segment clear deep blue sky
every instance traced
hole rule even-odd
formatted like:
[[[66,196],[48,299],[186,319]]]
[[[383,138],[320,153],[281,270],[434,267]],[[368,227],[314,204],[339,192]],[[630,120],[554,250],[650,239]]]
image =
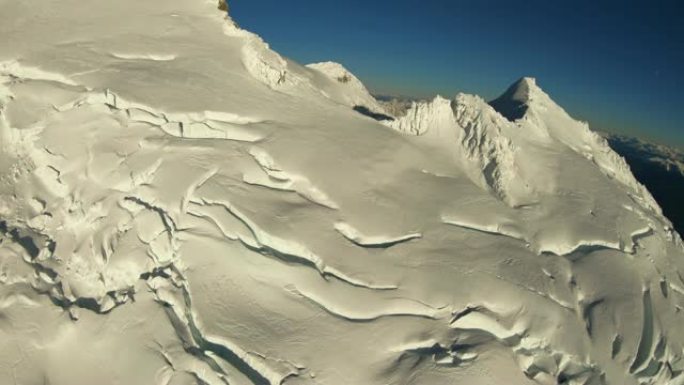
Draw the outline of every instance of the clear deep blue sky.
[[[533,76],[552,97],[575,117],[589,121],[593,128],[640,136],[684,148],[684,5],[675,0],[581,0],[569,1],[533,0],[261,0],[229,0],[232,17],[243,27],[259,34],[280,53],[302,63],[331,60],[340,62],[362,79],[374,93],[424,97],[438,94],[452,96],[459,92],[475,93],[487,99],[494,98],[521,76]]]

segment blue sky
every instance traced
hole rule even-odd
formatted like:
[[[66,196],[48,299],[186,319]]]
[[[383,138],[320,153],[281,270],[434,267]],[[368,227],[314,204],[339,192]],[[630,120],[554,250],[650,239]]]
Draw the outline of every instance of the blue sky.
[[[559,1],[539,0],[413,0],[229,0],[232,16],[241,26],[259,34],[279,52],[302,63],[331,60],[340,62],[362,79],[373,92],[424,97],[438,94],[452,96],[459,92],[475,93],[487,99],[493,99],[521,76],[533,76],[552,97],[575,117],[589,121],[593,128],[639,136],[677,146],[684,147],[684,40],[684,7],[673,0],[592,0]]]

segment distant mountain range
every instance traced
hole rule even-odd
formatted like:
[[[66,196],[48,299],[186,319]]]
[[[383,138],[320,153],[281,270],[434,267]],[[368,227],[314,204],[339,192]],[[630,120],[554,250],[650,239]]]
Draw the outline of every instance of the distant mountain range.
[[[625,158],[637,179],[646,186],[661,206],[665,214],[673,223],[674,227],[680,234],[684,234],[684,173],[684,151],[632,137],[603,133],[611,147],[620,155]]]

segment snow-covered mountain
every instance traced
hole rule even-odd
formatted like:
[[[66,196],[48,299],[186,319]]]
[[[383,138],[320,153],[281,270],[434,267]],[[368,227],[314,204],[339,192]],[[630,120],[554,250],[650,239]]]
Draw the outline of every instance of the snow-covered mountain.
[[[0,384],[211,384],[684,384],[684,245],[647,190],[635,180],[625,162],[584,123],[575,121],[530,79],[523,79],[491,104],[470,94],[413,104],[405,114],[378,122],[353,110],[360,106],[374,113],[391,114],[371,98],[364,86],[338,64],[302,66],[277,54],[256,35],[239,28],[212,0],[42,1],[0,0]]]

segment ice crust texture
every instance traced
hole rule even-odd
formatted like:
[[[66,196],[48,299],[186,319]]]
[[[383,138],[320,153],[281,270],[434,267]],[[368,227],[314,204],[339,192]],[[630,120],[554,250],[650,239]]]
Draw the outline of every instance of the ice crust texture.
[[[684,384],[684,246],[647,190],[636,181],[625,162],[587,124],[573,120],[531,79],[523,79],[491,104],[471,94],[414,103],[405,114],[378,122],[353,110],[360,106],[378,114],[387,114],[356,77],[337,63],[302,66],[279,55],[256,35],[241,29],[209,0],[45,0],[0,0],[0,384],[35,385],[125,384],[129,385],[240,384],[574,384]]]

